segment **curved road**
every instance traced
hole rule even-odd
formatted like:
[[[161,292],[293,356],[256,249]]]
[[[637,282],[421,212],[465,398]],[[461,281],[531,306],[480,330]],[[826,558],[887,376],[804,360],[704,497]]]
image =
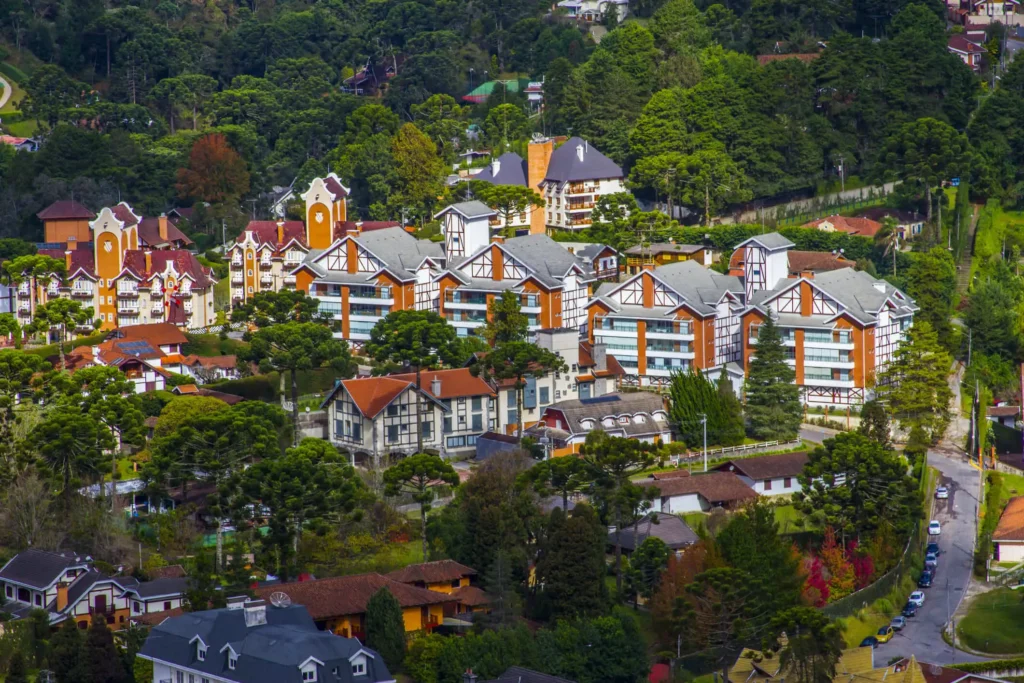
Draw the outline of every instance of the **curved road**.
[[[949,498],[945,501],[932,499],[931,519],[937,519],[941,525],[941,535],[931,538],[939,543],[941,553],[935,581],[930,589],[924,589],[926,597],[924,605],[903,631],[898,633],[890,642],[878,646],[874,661],[884,663],[894,658],[915,655],[920,662],[943,665],[959,662],[982,661],[986,659],[954,649],[942,639],[942,632],[963,597],[971,577],[981,482],[980,472],[968,463],[961,446],[969,427],[969,421],[959,416],[961,365],[949,379],[954,394],[952,403],[954,418],[939,445],[929,451],[929,464],[941,472],[938,483],[949,488]],[[832,435],[831,431],[806,426],[799,432],[802,438],[819,443]]]
[[[0,93],[0,109],[2,109],[10,98],[13,93],[13,89],[10,83],[2,76],[0,76],[0,83],[3,87],[3,89]]]

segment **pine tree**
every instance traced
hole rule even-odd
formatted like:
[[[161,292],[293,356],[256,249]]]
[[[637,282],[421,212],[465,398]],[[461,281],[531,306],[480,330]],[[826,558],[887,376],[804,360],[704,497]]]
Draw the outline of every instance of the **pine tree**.
[[[27,667],[24,655],[20,650],[15,650],[12,654],[8,666],[8,671],[4,681],[10,683],[28,683]]]
[[[607,588],[605,584],[606,566],[604,561],[607,532],[590,506],[581,504],[576,507],[564,521],[557,520],[564,515],[559,508],[552,512],[554,532],[549,534],[545,543],[547,547],[537,566],[537,576],[551,610],[551,618],[581,618],[599,616],[606,611],[608,601]]]
[[[128,675],[124,668],[122,660],[114,643],[112,634],[103,618],[94,618],[86,636],[83,652],[85,675],[82,679],[84,683],[129,683]]]
[[[802,416],[799,387],[794,384],[795,372],[786,363],[785,351],[779,331],[770,314],[761,325],[757,339],[756,354],[750,362],[745,388],[746,394],[746,410],[752,437],[766,440],[789,439],[797,435]]]
[[[891,447],[890,423],[888,415],[882,405],[876,399],[864,403],[861,409],[861,421],[858,431],[887,449]]]
[[[720,418],[718,434],[718,443],[723,446],[730,446],[742,444],[745,436],[745,424],[742,405],[734,391],[724,365],[717,381],[717,391],[719,406]]]
[[[496,629],[515,626],[522,611],[522,600],[516,589],[521,582],[516,578],[516,564],[511,553],[505,550],[498,550],[494,556],[494,560],[481,577],[482,587],[492,600],[489,612],[481,615],[479,622],[486,627]]]
[[[705,427],[702,421],[706,418],[707,440],[708,444],[718,443],[720,428],[722,420],[719,397],[715,385],[701,372],[695,368],[689,372],[681,372],[673,374],[670,387],[670,398],[671,402],[670,417],[682,440],[693,449],[703,445]]]
[[[946,378],[951,366],[951,358],[939,344],[935,333],[927,322],[913,324],[907,334],[907,338],[898,348],[892,360],[878,378],[878,395],[888,400],[889,410],[906,431],[919,426],[926,431],[933,443],[939,438],[949,421],[949,406],[953,395]]]
[[[74,619],[66,619],[61,627],[52,638],[52,650],[49,662],[50,669],[54,672],[56,683],[80,683],[84,678],[82,659],[82,636]]]
[[[366,610],[366,645],[377,651],[383,658],[391,673],[395,673],[401,666],[404,659],[406,646],[404,621],[401,607],[397,599],[387,588],[381,588],[369,600]]]

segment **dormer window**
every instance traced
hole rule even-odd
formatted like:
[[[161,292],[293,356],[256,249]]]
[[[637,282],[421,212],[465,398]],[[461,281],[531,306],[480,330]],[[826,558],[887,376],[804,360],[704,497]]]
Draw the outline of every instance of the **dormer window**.
[[[207,647],[200,642],[197,646],[197,660],[202,662],[206,661]]]
[[[359,661],[352,664],[352,675],[365,675],[366,672],[365,667],[365,661]]]
[[[228,661],[228,668],[231,670],[235,670],[237,665],[237,658],[234,654],[229,654]]]
[[[315,666],[311,666],[306,668],[302,670],[302,679],[304,683],[311,683],[317,681],[317,674]]]

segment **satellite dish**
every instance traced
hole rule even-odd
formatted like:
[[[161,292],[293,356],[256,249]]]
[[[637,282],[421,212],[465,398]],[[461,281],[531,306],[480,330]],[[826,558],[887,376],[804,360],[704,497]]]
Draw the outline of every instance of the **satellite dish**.
[[[284,592],[277,591],[271,594],[269,599],[273,606],[281,608],[290,606],[292,603],[291,598]]]

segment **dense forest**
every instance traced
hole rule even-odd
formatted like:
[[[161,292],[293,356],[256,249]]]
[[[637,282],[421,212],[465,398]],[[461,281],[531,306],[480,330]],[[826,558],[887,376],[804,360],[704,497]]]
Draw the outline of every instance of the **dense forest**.
[[[123,199],[150,215],[181,205],[202,204],[199,230],[228,220],[235,230],[252,214],[266,215],[268,190],[333,170],[352,186],[354,208],[366,218],[427,217],[451,192],[442,181],[461,149],[519,149],[532,132],[581,135],[626,168],[635,193],[692,203],[675,169],[694,164],[731,180],[716,199],[722,205],[817,188],[836,179],[841,164],[849,181],[873,182],[893,175],[927,184],[971,172],[975,192],[1016,196],[1020,176],[1022,68],[1013,64],[994,94],[946,46],[948,31],[941,1],[793,0],[635,0],[621,25],[609,16],[597,32],[539,1],[391,0],[0,0],[0,45],[27,95],[9,121],[38,121],[45,143],[35,155],[0,150],[0,225],[5,236],[37,237],[33,214],[49,202],[72,194],[93,207]],[[954,158],[934,177],[920,177],[904,168],[900,134],[922,118],[949,137],[968,134],[974,152],[953,140]],[[481,105],[461,100],[472,87],[496,76],[543,80],[546,107],[531,115],[524,94],[499,88]],[[398,70],[378,98],[345,93],[344,79],[367,65],[394,64]],[[814,59],[756,60],[757,54],[816,54]]]

